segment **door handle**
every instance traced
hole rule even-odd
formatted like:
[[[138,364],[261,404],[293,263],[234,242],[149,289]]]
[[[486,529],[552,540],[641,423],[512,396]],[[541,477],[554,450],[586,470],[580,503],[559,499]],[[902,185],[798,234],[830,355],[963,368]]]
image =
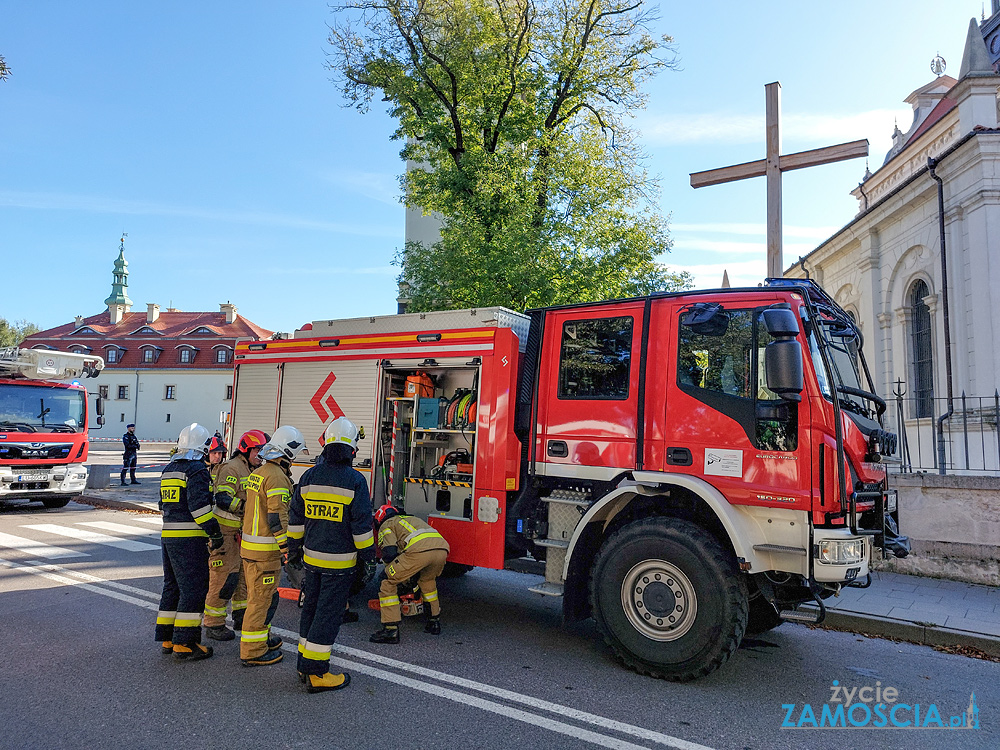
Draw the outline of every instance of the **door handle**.
[[[567,457],[569,452],[567,443],[565,441],[557,440],[550,440],[547,444],[547,454],[551,457]]]
[[[693,463],[691,451],[689,449],[681,447],[668,447],[666,453],[666,463],[670,465],[685,466],[689,466]]]

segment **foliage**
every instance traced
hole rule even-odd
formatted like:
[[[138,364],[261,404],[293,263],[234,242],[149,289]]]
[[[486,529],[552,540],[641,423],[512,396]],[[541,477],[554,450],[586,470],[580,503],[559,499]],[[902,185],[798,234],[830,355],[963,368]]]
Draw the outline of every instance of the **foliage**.
[[[347,102],[365,112],[377,93],[399,124],[393,138],[406,142],[400,154],[411,166],[401,181],[407,206],[441,218],[440,241],[429,247],[411,241],[397,256],[402,291],[413,310],[505,304],[515,309],[641,294],[656,290],[691,286],[688,274],[672,274],[655,259],[670,248],[666,219],[656,211],[657,186],[641,165],[645,156],[625,120],[646,103],[640,86],[660,69],[674,65],[660,54],[671,47],[669,37],[654,39],[646,29],[655,16],[637,0],[357,0],[335,7],[336,22],[331,28],[331,68]]]
[[[16,346],[22,342],[25,338],[42,330],[37,326],[24,320],[18,320],[8,321],[4,318],[0,317],[0,347]]]
[[[11,72],[3,56],[0,54],[0,81],[5,81],[9,76]]]

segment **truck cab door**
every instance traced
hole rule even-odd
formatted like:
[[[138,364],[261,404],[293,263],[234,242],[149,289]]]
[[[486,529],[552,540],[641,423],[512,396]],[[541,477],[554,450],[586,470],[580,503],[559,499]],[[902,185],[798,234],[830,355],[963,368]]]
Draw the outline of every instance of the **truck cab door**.
[[[763,311],[770,305],[757,297],[745,300],[727,299],[724,305],[716,303],[676,304],[673,311],[673,376],[667,379],[664,470],[698,475],[720,490],[731,503],[784,507],[809,511],[811,494],[808,399],[786,400],[767,389],[765,371],[768,345],[773,340],[764,324]],[[801,332],[796,341],[804,340]]]
[[[537,474],[607,481],[621,472],[636,468],[641,336],[644,304],[637,302],[621,304],[553,310],[546,312],[539,372],[535,468]]]

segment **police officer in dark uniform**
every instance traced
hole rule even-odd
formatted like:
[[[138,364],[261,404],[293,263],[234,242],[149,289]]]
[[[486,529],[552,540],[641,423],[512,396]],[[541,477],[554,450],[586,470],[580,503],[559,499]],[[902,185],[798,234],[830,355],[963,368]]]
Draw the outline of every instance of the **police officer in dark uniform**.
[[[135,428],[135,424],[127,424],[127,431],[122,438],[124,446],[123,459],[123,464],[120,477],[121,485],[126,486],[126,472],[129,471],[131,478],[131,484],[137,485],[141,483],[136,478],[137,453],[141,447],[138,438],[134,435]]]
[[[351,678],[346,673],[330,674],[330,654],[341,624],[349,594],[356,577],[356,564],[364,565],[363,584],[372,579],[376,568],[371,503],[366,480],[351,464],[363,433],[345,416],[332,421],[325,433],[322,462],[306,471],[301,478],[289,506],[289,565],[304,565],[303,589],[304,601],[300,622],[298,668],[300,679],[310,694],[347,687]]]
[[[205,459],[211,438],[209,431],[195,422],[182,430],[178,440],[178,452],[161,474],[160,507],[163,517],[163,528],[161,537],[164,581],[156,624],[155,639],[160,641],[163,653],[172,653],[176,660],[198,660],[211,657],[214,650],[201,644],[202,621],[209,580],[209,549],[216,550],[225,542],[218,522],[214,516],[210,474]]]

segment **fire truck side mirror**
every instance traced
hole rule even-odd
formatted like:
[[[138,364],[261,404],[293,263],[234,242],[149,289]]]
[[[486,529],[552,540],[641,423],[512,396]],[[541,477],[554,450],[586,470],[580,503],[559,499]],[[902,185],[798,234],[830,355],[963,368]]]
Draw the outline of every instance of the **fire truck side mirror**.
[[[98,396],[95,403],[95,408],[97,415],[102,416],[105,414],[104,401],[102,397]],[[99,424],[103,424],[103,422],[99,422]]]
[[[105,424],[105,420],[104,416],[99,415],[96,419],[96,422],[98,426],[102,426]]]
[[[803,358],[801,347],[795,339],[774,340],[766,345],[764,355],[765,375],[767,388],[783,399],[789,401],[801,401],[801,393],[804,387]]]

